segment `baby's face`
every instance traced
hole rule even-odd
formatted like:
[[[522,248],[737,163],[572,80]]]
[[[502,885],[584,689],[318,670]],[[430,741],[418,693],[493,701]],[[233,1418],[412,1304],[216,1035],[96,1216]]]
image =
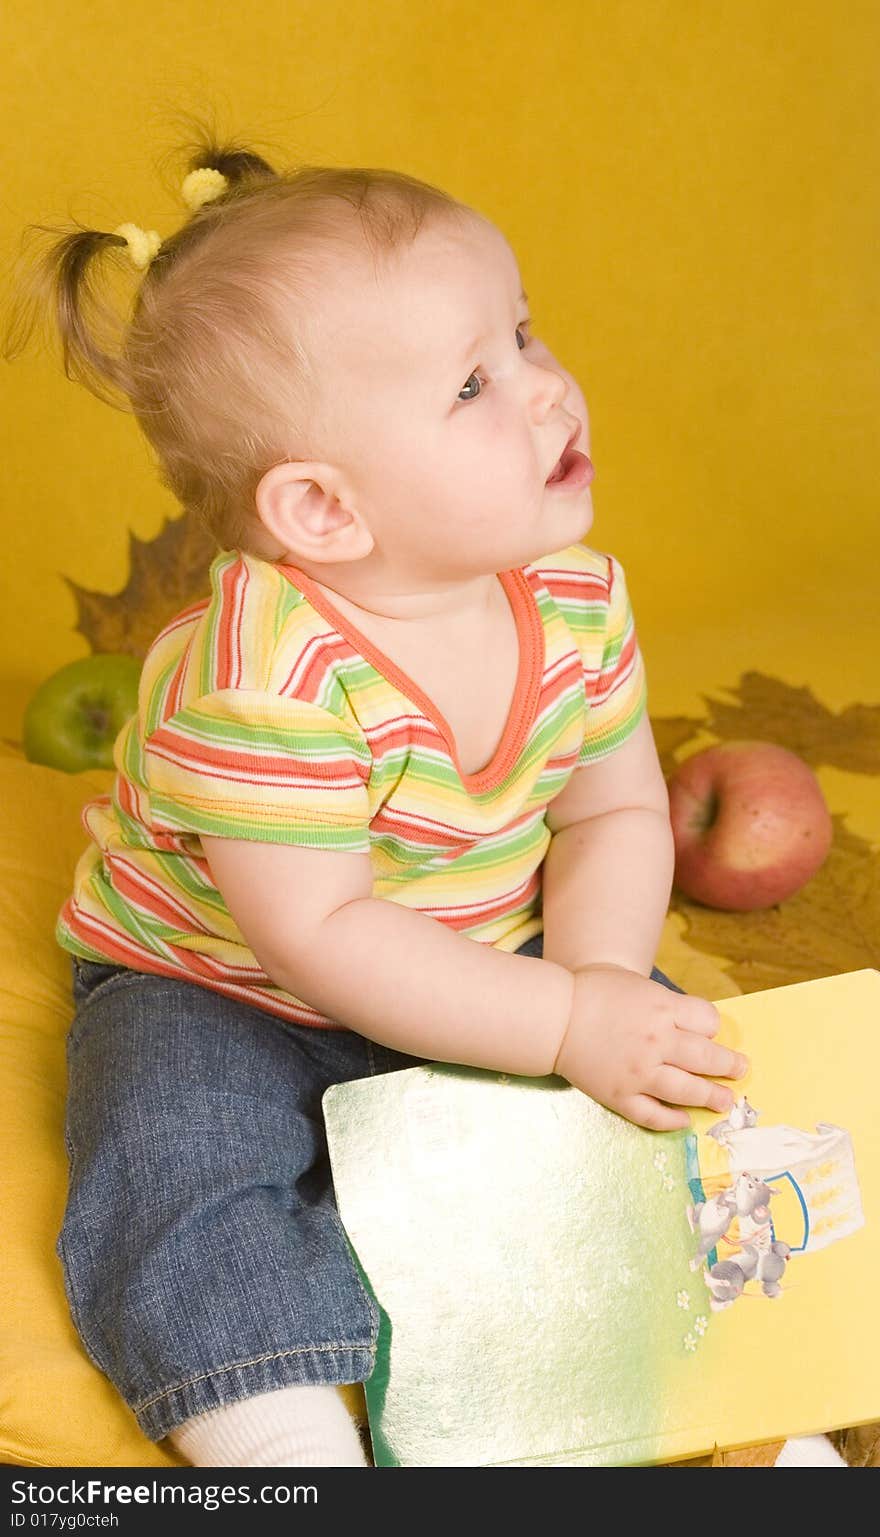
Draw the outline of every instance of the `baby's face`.
[[[384,563],[412,580],[461,580],[514,567],[580,540],[593,522],[590,487],[561,491],[545,485],[576,423],[582,424],[577,449],[590,454],[587,406],[577,383],[533,332],[517,261],[500,231],[477,217],[464,227],[437,223],[423,227],[413,244],[376,272],[368,260],[338,270],[315,324],[320,367],[321,417],[326,426],[327,459],[339,467]]]

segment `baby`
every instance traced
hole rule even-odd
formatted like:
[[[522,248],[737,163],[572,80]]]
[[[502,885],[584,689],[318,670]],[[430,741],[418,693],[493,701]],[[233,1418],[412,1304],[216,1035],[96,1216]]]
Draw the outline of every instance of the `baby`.
[[[646,709],[645,677],[622,565],[581,543],[593,524],[589,416],[579,385],[534,331],[515,254],[491,221],[427,184],[387,170],[305,168],[280,174],[240,147],[208,147],[183,185],[192,217],[167,240],[128,224],[112,234],[77,229],[56,242],[44,272],[56,276],[67,371],[98,393],[121,389],[155,451],[161,477],[217,542],[208,595],[176,616],[153,641],[143,665],[137,712],[115,742],[115,789],[85,807],[86,846],[56,936],[72,957],[75,1016],[68,1041],[70,1190],[59,1245],[71,1312],[85,1347],[154,1441],[167,1436],[185,1459],[201,1465],[369,1465],[340,1386],[367,1380],[375,1364],[379,1312],[352,1259],[334,1202],[320,1100],[328,1084],[439,1060],[535,1077],[554,1073],[636,1124],[659,1130],[689,1125],[687,1105],[729,1111],[746,1059],[712,1040],[721,1022],[712,1002],[685,994],[652,966],[672,886],[673,852],[666,791]],[[103,350],[88,326],[82,286],[97,254],[117,249],[139,269],[137,296],[116,357]]]

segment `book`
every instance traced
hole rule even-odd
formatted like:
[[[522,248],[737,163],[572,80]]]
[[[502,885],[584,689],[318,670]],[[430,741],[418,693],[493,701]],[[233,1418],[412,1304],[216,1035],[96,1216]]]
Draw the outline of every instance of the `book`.
[[[714,1039],[749,1054],[750,1074],[732,1086],[738,1100],[727,1116],[692,1107],[690,1129],[653,1133],[615,1114],[557,1076],[534,1079],[434,1062],[329,1087],[322,1098],[334,1189],[350,1250],[381,1315],[375,1368],[364,1389],[376,1466],[620,1466],[665,1463],[747,1444],[880,1420],[880,1343],[875,1300],[880,1264],[880,971],[866,969],[716,1001],[723,1024]]]

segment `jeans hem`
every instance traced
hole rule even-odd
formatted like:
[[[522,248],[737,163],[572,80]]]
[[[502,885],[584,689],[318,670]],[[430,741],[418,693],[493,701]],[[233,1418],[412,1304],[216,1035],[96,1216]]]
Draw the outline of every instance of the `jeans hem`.
[[[292,1385],[339,1385],[364,1381],[372,1374],[376,1357],[375,1346],[321,1346],[295,1347],[256,1359],[214,1369],[131,1406],[140,1427],[150,1440],[159,1441],[185,1420],[244,1398]]]

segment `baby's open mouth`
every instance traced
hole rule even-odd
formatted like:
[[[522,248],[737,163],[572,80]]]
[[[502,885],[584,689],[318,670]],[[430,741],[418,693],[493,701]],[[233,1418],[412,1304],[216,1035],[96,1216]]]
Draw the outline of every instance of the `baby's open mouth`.
[[[555,466],[544,484],[553,484],[563,479],[572,465],[572,451],[581,434],[581,423],[576,423]]]
[[[591,483],[595,474],[594,466],[588,456],[569,444],[545,484],[567,490],[581,489]]]

